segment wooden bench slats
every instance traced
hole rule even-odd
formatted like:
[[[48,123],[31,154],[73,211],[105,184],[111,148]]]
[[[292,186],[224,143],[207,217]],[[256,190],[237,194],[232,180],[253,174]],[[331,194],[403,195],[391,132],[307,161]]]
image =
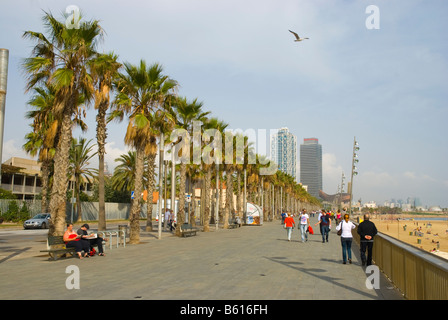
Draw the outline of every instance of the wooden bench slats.
[[[185,224],[182,224],[181,229],[180,228],[183,237],[185,237],[189,235],[196,235],[197,229],[192,227],[192,225],[187,223],[183,223]]]
[[[59,257],[67,253],[75,254],[75,248],[71,248],[71,247],[67,248],[64,241],[63,240],[63,236],[49,236],[48,239],[48,244],[51,248],[44,250],[40,250],[40,252],[48,252],[50,256],[53,260],[57,260]]]

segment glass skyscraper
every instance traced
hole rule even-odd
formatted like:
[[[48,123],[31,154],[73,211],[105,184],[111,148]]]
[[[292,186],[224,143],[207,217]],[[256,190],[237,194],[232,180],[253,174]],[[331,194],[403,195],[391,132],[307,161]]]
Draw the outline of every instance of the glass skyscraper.
[[[307,186],[307,190],[309,194],[319,199],[319,191],[322,190],[322,147],[318,142],[318,138],[306,138],[300,146],[300,181],[303,186]]]
[[[277,133],[273,134],[271,138],[271,158],[278,166],[278,170],[290,175],[297,181],[297,137],[291,133],[290,133],[288,128],[280,128]]]

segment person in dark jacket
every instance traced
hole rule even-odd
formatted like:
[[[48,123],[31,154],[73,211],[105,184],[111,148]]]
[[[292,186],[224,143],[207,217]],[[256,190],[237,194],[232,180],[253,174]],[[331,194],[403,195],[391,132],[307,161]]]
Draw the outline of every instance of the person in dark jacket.
[[[83,224],[80,229],[77,230],[78,235],[81,235],[82,240],[88,242],[90,247],[90,254],[93,255],[96,253],[93,247],[95,245],[97,245],[99,253],[98,255],[101,256],[105,256],[103,249],[102,242],[103,244],[103,238],[97,236],[99,235],[95,234],[88,234],[87,230],[89,230],[89,225],[87,224]]]
[[[364,214],[364,219],[359,225],[357,231],[360,237],[360,253],[363,266],[367,265],[368,266],[372,264],[372,252],[373,248],[374,238],[377,233],[377,229],[374,223],[370,221],[370,218],[368,214]],[[367,252],[367,258],[366,255],[366,250]]]

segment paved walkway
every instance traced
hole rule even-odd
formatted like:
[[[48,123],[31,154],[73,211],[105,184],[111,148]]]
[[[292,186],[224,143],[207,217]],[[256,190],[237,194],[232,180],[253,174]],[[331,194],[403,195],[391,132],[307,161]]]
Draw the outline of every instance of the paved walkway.
[[[69,258],[49,262],[48,256],[38,251],[45,248],[46,230],[37,235],[23,236],[13,243],[8,243],[0,231],[0,300],[40,299],[51,300],[59,299],[116,300],[164,300],[168,299],[181,300],[328,300],[394,300],[403,298],[382,274],[379,289],[367,289],[366,279],[369,275],[361,265],[357,245],[353,245],[353,264],[343,265],[341,259],[341,247],[339,238],[333,230],[328,243],[322,243],[320,234],[311,235],[307,243],[299,242],[300,232],[294,228],[293,241],[286,241],[286,232],[279,222],[265,222],[263,226],[245,226],[235,229],[200,232],[196,236],[184,238],[176,237],[167,232],[162,232],[162,239],[157,238],[157,232],[141,232],[141,243],[112,249],[107,248],[105,257],[96,256],[86,259]],[[72,274],[66,272],[66,268],[72,265],[79,267],[80,288],[68,290],[65,282]]]

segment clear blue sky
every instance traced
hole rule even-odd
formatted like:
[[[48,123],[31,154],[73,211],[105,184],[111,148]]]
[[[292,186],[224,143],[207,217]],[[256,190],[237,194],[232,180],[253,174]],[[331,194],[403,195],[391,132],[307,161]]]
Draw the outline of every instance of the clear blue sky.
[[[21,149],[28,129],[24,116],[29,96],[24,93],[25,79],[19,63],[29,55],[32,43],[21,38],[25,30],[43,31],[41,20],[44,9],[60,18],[68,5],[77,5],[87,19],[98,19],[107,34],[99,50],[114,51],[122,61],[137,63],[140,59],[163,64],[166,74],[180,82],[179,94],[191,99],[196,97],[204,102],[204,107],[236,129],[272,130],[287,126],[301,144],[304,138],[317,137],[323,149],[323,188],[326,193],[335,194],[343,172],[349,179],[354,136],[360,143],[358,174],[354,181],[354,199],[373,200],[381,204],[390,198],[401,199],[416,196],[426,205],[448,206],[447,134],[448,34],[448,2],[441,0],[359,1],[271,0],[243,1],[227,0],[109,1],[101,0],[47,1],[3,0],[0,12],[0,47],[10,49],[10,60],[4,134],[3,161],[12,156],[25,156]],[[114,168],[113,160],[128,149],[123,143],[124,125],[115,124],[110,125],[107,150],[109,167]],[[380,29],[366,29],[367,5],[378,6],[380,14]],[[89,112],[87,137],[95,138],[94,112]],[[310,39],[297,44],[288,29]]]

